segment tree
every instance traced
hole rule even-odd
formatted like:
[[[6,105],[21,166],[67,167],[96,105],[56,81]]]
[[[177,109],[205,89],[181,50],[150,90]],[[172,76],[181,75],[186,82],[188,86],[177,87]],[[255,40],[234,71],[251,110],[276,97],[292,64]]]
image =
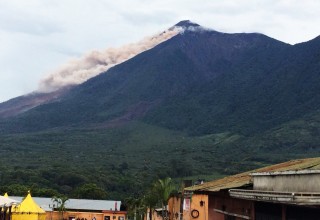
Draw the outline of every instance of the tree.
[[[156,193],[154,188],[153,188],[149,190],[146,194],[143,200],[144,200],[143,202],[145,205],[146,209],[149,209],[149,220],[152,220],[152,214],[155,208],[158,203],[159,199],[159,195],[156,194],[158,193]]]
[[[25,196],[27,191],[31,188],[30,187],[20,184],[12,184],[8,186],[1,186],[0,188],[1,192],[6,192],[10,195],[23,196]]]
[[[69,199],[65,196],[54,196],[52,199],[54,206],[59,212],[61,216],[61,218],[59,219],[63,220],[64,218],[63,216],[66,209],[65,205],[66,203]]]
[[[87,199],[106,199],[107,197],[107,192],[103,189],[97,186],[96,184],[92,183],[86,183],[88,184],[84,184],[76,188],[73,193],[74,197],[78,198]]]
[[[170,177],[168,177],[164,179],[159,179],[154,185],[154,189],[157,194],[162,206],[162,218],[165,219],[165,217],[168,217],[167,214],[168,213],[167,208],[168,201],[170,197],[170,195],[175,189],[175,187]]]
[[[125,200],[125,202],[128,210],[128,216],[132,216],[133,214],[133,219],[136,220],[137,218],[137,213],[139,214],[144,208],[143,201],[141,197],[137,198],[138,197],[130,197]]]

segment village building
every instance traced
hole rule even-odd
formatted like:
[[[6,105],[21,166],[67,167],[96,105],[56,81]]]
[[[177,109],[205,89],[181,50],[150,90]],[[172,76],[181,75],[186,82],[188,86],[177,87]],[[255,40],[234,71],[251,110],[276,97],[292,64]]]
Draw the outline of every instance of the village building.
[[[20,203],[17,207],[12,207],[12,220],[17,220],[21,219],[26,220],[58,220],[62,219],[71,220],[126,220],[126,211],[120,211],[121,201],[96,200],[80,199],[68,199],[65,204],[65,211],[59,211],[57,205],[53,202],[51,198],[31,197],[30,192],[25,198],[21,197],[10,196],[9,198]]]
[[[307,159],[295,160],[262,168],[255,170],[231,176],[205,183],[185,188],[183,204],[183,220],[236,220],[241,219],[264,220],[292,220],[319,219],[320,213],[320,158],[309,158]]]
[[[3,196],[0,196],[0,220],[9,220],[11,218],[12,208],[14,206],[18,204],[19,202],[15,200],[8,198],[7,194]]]

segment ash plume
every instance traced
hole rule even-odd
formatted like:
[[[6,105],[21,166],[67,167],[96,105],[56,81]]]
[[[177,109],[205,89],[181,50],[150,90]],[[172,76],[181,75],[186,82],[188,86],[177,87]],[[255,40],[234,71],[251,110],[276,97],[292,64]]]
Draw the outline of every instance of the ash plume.
[[[82,57],[77,59],[73,59],[69,61],[50,74],[40,81],[38,91],[43,92],[51,92],[59,89],[66,86],[70,85],[74,85],[82,83],[91,78],[103,72],[108,70],[110,68],[127,60],[146,50],[150,49],[163,42],[182,32],[182,28],[176,27],[165,31],[160,34],[145,38],[137,43],[130,44],[117,48],[110,48],[103,51],[97,51],[97,50],[89,52]]]

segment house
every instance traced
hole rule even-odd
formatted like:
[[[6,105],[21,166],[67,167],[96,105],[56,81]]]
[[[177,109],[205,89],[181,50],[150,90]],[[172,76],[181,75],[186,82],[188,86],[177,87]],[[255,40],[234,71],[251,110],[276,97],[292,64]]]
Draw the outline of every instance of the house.
[[[320,219],[320,158],[309,158],[307,159],[294,160],[238,174],[198,185],[185,188],[183,207],[183,220],[231,220],[242,219],[265,220],[274,219],[285,220]]]

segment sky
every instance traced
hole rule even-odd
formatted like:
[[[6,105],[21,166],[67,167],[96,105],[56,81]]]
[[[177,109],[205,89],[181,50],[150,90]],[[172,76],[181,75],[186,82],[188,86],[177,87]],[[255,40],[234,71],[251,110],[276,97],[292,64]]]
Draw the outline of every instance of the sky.
[[[0,0],[0,102],[38,90],[40,81],[50,74],[72,60],[79,58],[93,50],[104,50],[108,48],[117,48],[127,44],[137,42],[146,37],[151,36],[169,28],[182,20],[190,20],[203,26],[217,31],[231,33],[258,32],[287,43],[294,44],[310,40],[320,35],[320,0],[195,0],[62,0]]]

